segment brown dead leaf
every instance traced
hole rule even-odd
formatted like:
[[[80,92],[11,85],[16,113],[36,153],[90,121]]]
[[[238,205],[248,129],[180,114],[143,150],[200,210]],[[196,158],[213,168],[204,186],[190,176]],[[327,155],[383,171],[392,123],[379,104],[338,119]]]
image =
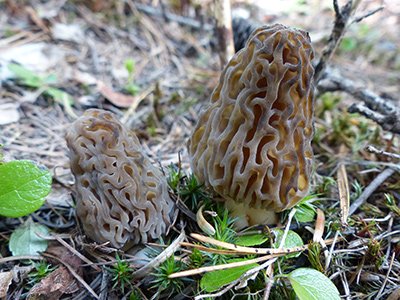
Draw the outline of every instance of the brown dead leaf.
[[[136,97],[131,96],[116,92],[110,87],[105,84],[104,82],[100,81],[97,82],[97,87],[100,93],[108,100],[113,104],[116,106],[123,108],[127,108],[131,106],[136,100]]]
[[[30,290],[27,298],[30,300],[34,300],[38,299],[43,300],[58,299],[64,294],[70,294],[76,292],[79,288],[79,287],[75,279],[70,273],[67,268],[63,266],[59,266],[56,270],[51,273],[44,278],[38,283],[34,285],[32,289]]]
[[[13,276],[12,272],[1,272],[0,275],[0,298],[4,299],[7,295],[8,289],[12,281],[13,277]]]
[[[317,217],[315,225],[315,229],[313,237],[313,241],[319,243],[321,240],[323,235],[325,223],[325,217],[324,212],[320,209],[318,207],[317,212]]]
[[[82,260],[78,257],[72,253],[66,248],[62,246],[54,246],[50,245],[46,252],[47,253],[53,256],[58,258],[61,261],[72,267],[75,272],[80,275],[82,275]],[[55,264],[58,264],[58,262],[54,261]]]
[[[399,300],[400,298],[400,288],[398,288],[392,292],[387,299],[388,300]]]
[[[341,221],[342,225],[347,225],[347,219],[349,214],[350,198],[349,186],[348,181],[346,169],[344,164],[340,164],[340,165],[337,172],[337,181],[339,192],[340,203],[341,211]]]
[[[50,31],[48,27],[43,20],[38,14],[34,8],[29,6],[25,7],[25,10],[29,16],[32,22],[37,26],[45,33],[50,33]]]

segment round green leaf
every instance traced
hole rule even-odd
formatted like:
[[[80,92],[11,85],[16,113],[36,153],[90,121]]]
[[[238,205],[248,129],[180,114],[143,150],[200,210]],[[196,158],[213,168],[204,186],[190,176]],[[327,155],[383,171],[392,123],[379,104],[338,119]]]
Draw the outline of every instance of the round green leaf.
[[[50,173],[46,168],[37,166],[36,164],[31,161],[23,160],[18,160],[0,164],[0,215],[8,217],[19,217],[27,215],[33,212],[42,206],[45,200],[45,197],[50,193],[52,179]]]
[[[33,223],[32,221],[28,221],[28,222],[17,229],[11,234],[9,245],[10,250],[14,256],[27,255],[36,255],[46,250],[48,245],[48,241],[37,235],[48,236],[48,230],[45,226],[38,224]]]
[[[285,241],[283,248],[290,248],[299,247],[304,245],[303,241],[299,235],[295,232],[291,230],[289,230],[286,238]],[[276,236],[275,243],[273,244],[275,248],[279,248],[284,232],[284,231],[280,229],[274,229],[273,231]],[[297,257],[301,254],[299,253],[293,253],[285,256],[286,258],[290,258]]]
[[[291,272],[288,277],[295,292],[297,296],[300,300],[340,300],[339,292],[336,287],[329,278],[320,272],[314,269],[306,268],[300,268]]]

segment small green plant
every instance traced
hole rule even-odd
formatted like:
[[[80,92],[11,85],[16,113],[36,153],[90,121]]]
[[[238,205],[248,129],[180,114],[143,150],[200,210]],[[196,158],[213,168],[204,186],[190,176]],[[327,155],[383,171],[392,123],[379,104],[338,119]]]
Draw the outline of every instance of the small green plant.
[[[71,95],[58,88],[54,87],[57,82],[57,77],[53,74],[45,76],[41,76],[35,73],[21,65],[14,63],[8,64],[8,69],[13,72],[17,79],[21,84],[31,88],[42,90],[44,95],[51,98],[56,101],[65,106],[71,106],[74,101]]]
[[[189,208],[193,210],[197,210],[198,206],[201,201],[209,202],[210,197],[206,190],[205,191],[204,185],[200,184],[194,174],[187,175],[179,168],[172,165],[169,168],[169,175],[167,179],[168,184],[175,194],[179,195]]]
[[[386,205],[390,210],[399,216],[400,216],[400,209],[398,205],[397,205],[395,200],[392,194],[385,193]]]
[[[322,176],[322,179],[319,184],[315,187],[314,192],[316,194],[317,194],[322,197],[325,197],[329,195],[331,188],[335,186],[336,184],[335,178],[327,176]]]
[[[233,229],[234,221],[228,214],[227,210],[222,211],[224,212],[219,212],[217,216],[214,219],[214,223],[215,233],[214,238],[220,241],[230,243],[234,243],[237,237],[235,230]],[[214,254],[210,256],[211,262],[213,265],[225,263],[229,260],[229,256],[221,254]]]
[[[182,177],[181,168],[174,166],[176,165],[171,164],[168,169],[169,169],[169,175],[167,179],[168,184],[172,190],[176,193],[178,192],[178,190],[180,183]]]
[[[125,292],[125,289],[128,285],[131,289],[132,287],[132,283],[133,275],[132,277],[133,270],[130,266],[129,263],[119,257],[118,253],[116,256],[116,264],[110,268],[106,267],[105,269],[110,273],[112,277],[111,280],[113,284],[112,288],[115,289],[118,285],[118,287],[122,294],[126,293]]]
[[[197,268],[201,267],[204,263],[205,262],[205,258],[201,252],[201,251],[195,248],[194,248],[190,256],[190,267],[193,268]]]
[[[321,101],[317,102],[320,103],[317,105],[315,115],[321,118],[324,118],[326,112],[332,112],[337,106],[340,103],[341,99],[337,94],[335,94],[327,92],[323,94],[320,98]]]
[[[158,293],[165,292],[170,295],[181,292],[185,285],[185,281],[190,280],[186,278],[169,278],[169,275],[183,270],[185,266],[180,260],[176,260],[174,256],[171,256],[161,264],[153,275],[155,278],[152,282],[152,288],[157,289]]]
[[[126,59],[124,65],[128,73],[128,79],[126,84],[124,87],[124,88],[128,93],[132,95],[136,95],[139,91],[140,90],[139,86],[135,84],[134,80],[135,68],[135,61],[132,59]]]
[[[321,261],[321,246],[319,243],[313,242],[311,243],[310,243],[308,248],[308,252],[307,256],[310,263],[313,268],[321,272],[323,272],[325,271]]]
[[[57,268],[44,261],[40,261],[38,262],[32,262],[34,269],[28,275],[28,279],[29,279],[28,283],[31,287],[32,286],[39,282],[49,274],[55,270]]]
[[[190,175],[185,177],[184,179],[184,183],[181,187],[179,193],[186,203],[190,203],[191,208],[197,208],[200,201],[205,199],[209,199],[209,195],[205,192],[204,187],[204,185],[200,184],[194,174],[190,174]]]
[[[227,210],[224,210],[221,218],[221,214],[218,214],[214,219],[214,225],[216,232],[214,238],[220,241],[231,243],[235,241],[236,237],[236,233],[234,229],[233,230],[234,219],[232,219],[229,215]]]
[[[356,200],[361,195],[363,190],[363,186],[356,180],[354,180],[353,184],[352,182],[353,192],[351,194],[351,200]]]
[[[183,114],[184,113],[189,110],[189,108],[193,107],[198,101],[198,99],[196,98],[190,97],[186,99],[185,99],[181,102],[180,107],[176,110],[176,114],[179,115]]]

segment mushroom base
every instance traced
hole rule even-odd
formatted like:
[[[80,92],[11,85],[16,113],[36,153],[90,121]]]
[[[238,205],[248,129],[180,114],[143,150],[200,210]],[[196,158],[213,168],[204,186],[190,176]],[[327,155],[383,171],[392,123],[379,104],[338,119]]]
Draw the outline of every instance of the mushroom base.
[[[241,229],[250,226],[254,225],[271,224],[276,224],[278,221],[278,216],[276,212],[269,210],[261,208],[251,208],[241,203],[238,203],[232,200],[225,200],[225,206],[229,211],[232,217],[236,218],[235,224],[238,229]]]

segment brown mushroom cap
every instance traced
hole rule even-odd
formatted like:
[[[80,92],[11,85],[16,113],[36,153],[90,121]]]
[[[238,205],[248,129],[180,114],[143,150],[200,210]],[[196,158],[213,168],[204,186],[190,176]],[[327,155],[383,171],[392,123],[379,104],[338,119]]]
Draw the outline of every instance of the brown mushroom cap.
[[[313,103],[314,99],[313,68],[311,64],[313,52],[308,33],[278,24],[262,27],[254,31],[247,42],[245,47],[234,56],[223,70],[218,84],[212,94],[209,105],[202,111],[188,146],[193,171],[200,181],[212,187],[226,202],[229,208],[246,217],[249,224],[271,221],[272,214],[292,207],[308,193],[313,155],[311,144],[313,133]]]
[[[171,222],[171,216],[173,212],[173,202],[169,196],[167,182],[161,171],[152,165],[149,159],[143,152],[136,136],[128,132],[112,113],[96,109],[89,109],[83,116],[76,120],[68,130],[66,138],[70,153],[71,170],[76,180],[75,184],[77,195],[77,201],[76,212],[83,225],[84,232],[95,241],[101,243],[109,241],[113,247],[121,248],[128,242],[135,244],[158,238],[164,233]]]

